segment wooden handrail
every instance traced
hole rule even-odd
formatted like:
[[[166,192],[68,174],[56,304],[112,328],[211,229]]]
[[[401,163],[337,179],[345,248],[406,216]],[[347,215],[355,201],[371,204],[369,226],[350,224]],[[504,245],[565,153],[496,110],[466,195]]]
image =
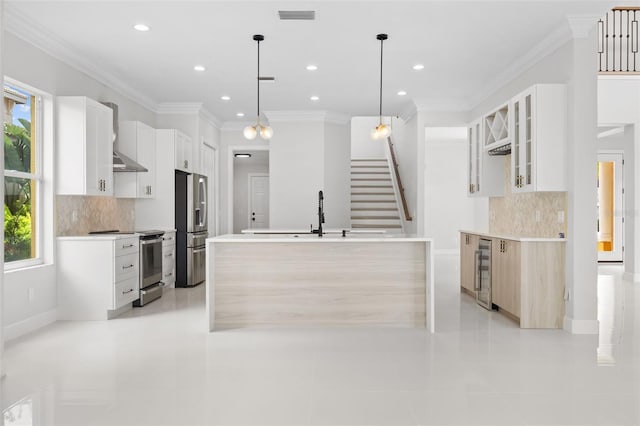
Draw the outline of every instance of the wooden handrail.
[[[393,167],[395,174],[397,184],[400,195],[406,221],[412,221],[405,195],[404,188],[402,184],[400,175],[399,171],[399,167],[396,158],[391,137],[388,137],[387,139]]]

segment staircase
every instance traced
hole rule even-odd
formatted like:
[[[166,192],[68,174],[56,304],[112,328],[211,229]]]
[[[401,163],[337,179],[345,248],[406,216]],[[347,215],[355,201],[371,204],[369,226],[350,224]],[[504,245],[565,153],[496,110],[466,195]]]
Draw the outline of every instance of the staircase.
[[[387,232],[402,232],[402,224],[391,178],[390,170],[386,159],[351,159],[351,228],[355,230],[364,230],[369,229],[378,231],[383,230]]]

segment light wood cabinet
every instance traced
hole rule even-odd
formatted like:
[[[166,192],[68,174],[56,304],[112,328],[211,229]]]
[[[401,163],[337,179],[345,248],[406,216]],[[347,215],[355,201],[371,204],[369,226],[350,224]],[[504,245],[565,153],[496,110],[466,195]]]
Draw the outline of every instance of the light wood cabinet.
[[[76,195],[113,196],[113,113],[111,109],[90,98],[79,96],[58,96],[56,100],[57,112],[56,173],[57,194]]]
[[[59,237],[57,241],[57,276],[58,298],[58,320],[100,320],[109,319],[130,308],[132,302],[139,298],[139,237],[118,238],[114,237]]]
[[[511,128],[512,140],[511,171],[511,186],[513,192],[556,191],[566,191],[565,168],[566,136],[566,86],[561,84],[536,84],[512,99],[513,118]]]
[[[492,238],[492,303],[516,317],[520,318],[520,303],[521,271],[520,242],[511,240]]]
[[[518,240],[495,237],[490,235],[461,232],[460,261],[461,289],[472,294],[468,289],[473,287],[473,281],[475,274],[475,254],[480,238],[490,238],[492,242],[491,257],[491,302],[502,312],[519,322],[521,328],[561,328],[564,316],[565,262],[565,240],[555,239],[540,239],[530,238]]]
[[[468,196],[478,196],[482,197],[493,196],[500,196],[504,195],[504,173],[502,163],[502,157],[496,157],[488,155],[483,146],[483,127],[482,120],[476,120],[468,126],[467,144],[468,160],[468,179],[467,192]]]
[[[155,129],[141,122],[133,121],[125,121],[120,123],[119,130],[119,150],[149,170],[146,172],[119,172],[114,174],[114,195],[119,198],[154,198],[156,191],[156,156]]]
[[[475,297],[475,265],[475,255],[478,248],[479,238],[477,235],[466,233],[460,233],[460,285],[462,290]]]

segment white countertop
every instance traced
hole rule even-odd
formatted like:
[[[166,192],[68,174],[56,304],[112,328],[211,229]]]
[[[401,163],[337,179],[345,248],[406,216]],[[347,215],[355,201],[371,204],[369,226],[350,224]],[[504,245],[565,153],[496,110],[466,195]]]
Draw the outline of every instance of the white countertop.
[[[101,241],[108,240],[117,240],[121,239],[134,238],[138,239],[140,235],[136,234],[128,233],[130,234],[95,234],[89,235],[67,236],[61,236],[57,237],[57,240],[69,241],[72,240]]]
[[[239,231],[243,234],[309,234],[309,229],[303,229],[297,228],[299,229],[246,229]],[[384,230],[359,230],[345,229],[347,233],[356,234],[384,234],[387,232]],[[341,234],[343,229],[331,228],[333,229],[323,229],[323,233],[332,234]]]
[[[320,237],[316,234],[312,234],[308,233],[292,234],[284,233],[279,235],[277,234],[228,234],[206,239],[207,243],[228,242],[236,243],[247,242],[284,242],[288,243],[293,242],[315,243],[336,242],[418,242],[422,241],[427,242],[433,242],[432,238],[403,234],[378,234],[348,233],[346,237],[342,237],[340,233],[324,235]]]
[[[566,242],[566,238],[542,237],[528,237],[516,236],[504,234],[497,234],[493,233],[481,232],[466,230],[460,230],[461,233],[465,233],[477,235],[484,237],[495,238],[500,238],[508,240],[518,241],[523,242]]]

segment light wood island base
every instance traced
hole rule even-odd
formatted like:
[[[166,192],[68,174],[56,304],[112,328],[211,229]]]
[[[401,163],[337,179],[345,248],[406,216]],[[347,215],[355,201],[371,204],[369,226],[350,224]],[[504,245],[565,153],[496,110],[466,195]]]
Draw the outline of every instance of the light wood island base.
[[[254,326],[365,326],[426,327],[433,331],[433,272],[430,240],[424,238],[376,237],[368,238],[350,236],[345,238],[337,236],[320,238],[316,236],[230,235],[207,240],[207,306],[210,331],[221,329]]]

